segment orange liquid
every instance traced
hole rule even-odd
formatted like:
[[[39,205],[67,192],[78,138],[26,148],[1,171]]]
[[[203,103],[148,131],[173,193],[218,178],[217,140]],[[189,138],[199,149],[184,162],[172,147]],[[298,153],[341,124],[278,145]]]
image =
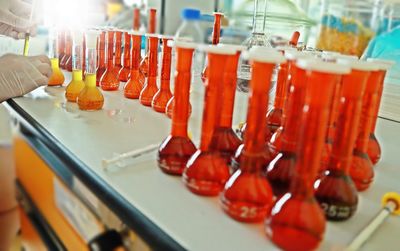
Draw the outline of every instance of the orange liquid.
[[[149,61],[148,74],[147,81],[144,86],[140,94],[139,101],[140,99],[141,104],[147,106],[151,106],[152,101],[154,96],[158,90],[157,84],[158,58],[158,37],[149,37]]]
[[[205,89],[204,104],[201,139],[200,147],[194,155],[189,159],[183,174],[183,180],[186,186],[190,191],[199,195],[210,196],[215,196],[219,194],[229,177],[229,168],[226,162],[219,153],[210,151],[210,145],[216,123],[219,117],[218,115],[219,109],[218,94],[222,92],[223,74],[220,69],[224,69],[228,56],[228,55],[208,53],[209,71],[209,76],[206,81]]]
[[[98,42],[98,61],[97,59],[98,66],[96,70],[96,86],[100,86],[100,80],[104,73],[106,69],[105,58],[105,44],[106,32],[104,31],[100,34]]]
[[[163,113],[165,112],[168,101],[172,98],[172,94],[170,90],[170,82],[171,60],[171,54],[172,48],[167,46],[167,43],[169,39],[163,38],[163,56],[162,60],[161,79],[161,83],[160,88],[156,94],[154,96],[152,102],[152,106],[154,110],[158,112]]]
[[[187,130],[189,102],[189,93],[191,78],[191,67],[194,48],[182,48],[176,47],[177,57],[177,64],[175,78],[174,96],[177,103],[177,107],[174,106],[174,111],[173,113],[171,133],[161,144],[158,153],[157,161],[160,169],[167,174],[176,175],[181,175],[189,158],[193,155],[196,150],[196,148],[188,136]]]
[[[114,62],[114,66],[113,71],[114,73],[117,77],[119,80],[119,73],[122,68],[121,59],[122,50],[121,52],[122,40],[122,32],[120,31],[116,31],[115,34],[115,49]]]
[[[66,88],[65,96],[68,102],[76,102],[76,100],[79,94],[83,89],[85,86],[85,84],[83,80],[82,79],[82,70],[74,70],[73,73],[73,77],[71,81]]]
[[[112,31],[108,31],[108,37],[107,46],[108,44],[107,53],[107,60],[108,62],[106,71],[105,71],[100,80],[100,85],[103,90],[109,91],[113,91],[118,89],[120,83],[117,76],[114,71],[113,58],[113,53],[114,41],[113,43],[114,36],[114,32]]]
[[[221,22],[222,13],[214,13],[214,21],[212,37],[212,44],[215,45],[219,43],[220,36]],[[208,67],[207,64],[203,71],[201,77],[202,81],[205,82],[205,81],[208,76]]]
[[[127,83],[125,84],[124,89],[124,93],[125,97],[134,99],[138,99],[143,86],[140,80],[139,64],[140,60],[141,40],[141,36],[139,35],[132,35],[132,39],[131,60],[131,69],[130,76]]]
[[[270,212],[273,200],[273,195],[272,190],[267,180],[262,174],[262,169],[265,164],[263,157],[265,152],[266,116],[268,101],[268,91],[270,87],[270,81],[275,64],[271,63],[263,63],[255,61],[252,64],[252,78],[250,82],[250,93],[248,101],[247,124],[247,128],[243,145],[237,150],[241,152],[239,168],[227,181],[221,196],[222,207],[227,214],[236,220],[244,222],[258,222],[263,220]]]
[[[48,82],[48,86],[59,86],[63,85],[65,79],[63,74],[59,67],[59,63],[58,58],[52,58],[51,61],[52,70],[52,74],[49,78]]]
[[[104,102],[104,98],[101,92],[96,86],[96,74],[88,74],[90,73],[86,74],[85,85],[84,89],[79,93],[77,100],[78,105],[80,110],[91,111],[98,110],[102,109]]]
[[[172,96],[170,100],[167,103],[166,107],[165,112],[167,116],[167,117],[172,118],[173,110],[175,105],[174,96]],[[190,117],[192,111],[192,107],[189,101],[189,108],[188,113],[189,111],[188,117]]]

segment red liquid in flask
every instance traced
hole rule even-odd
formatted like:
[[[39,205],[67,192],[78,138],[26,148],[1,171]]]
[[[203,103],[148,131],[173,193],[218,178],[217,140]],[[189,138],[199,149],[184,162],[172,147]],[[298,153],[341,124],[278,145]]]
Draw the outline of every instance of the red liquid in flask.
[[[189,138],[187,132],[189,101],[189,93],[191,78],[191,68],[193,53],[195,48],[195,44],[188,45],[190,44],[184,44],[182,45],[176,44],[177,64],[175,76],[175,83],[174,94],[176,105],[173,112],[171,133],[161,144],[158,153],[158,165],[163,172],[174,175],[181,175],[189,158],[195,153],[196,148],[192,141]]]
[[[221,18],[223,17],[223,13],[214,12],[214,21],[212,37],[212,44],[215,45],[219,43],[221,26]],[[208,72],[208,67],[207,64],[203,71],[201,77],[201,78],[204,83],[208,75],[207,70]]]
[[[138,99],[143,86],[140,80],[139,66],[140,62],[141,41],[142,35],[138,34],[132,34],[132,39],[131,60],[131,69],[130,76],[127,82],[124,87],[124,96],[128,98],[134,99]]]
[[[294,176],[290,187],[290,191],[281,197],[275,204],[271,212],[271,216],[266,220],[266,232],[274,243],[281,248],[285,250],[294,250],[299,251],[316,249],[322,240],[325,230],[326,221],[323,212],[314,197],[313,185],[319,169],[322,149],[324,142],[328,121],[329,105],[329,101],[332,97],[334,84],[337,77],[328,70],[320,71],[319,66],[324,62],[307,60],[297,66],[306,69],[307,85],[304,106],[308,108],[302,110],[299,142],[297,148],[297,152],[298,159],[296,163],[296,172]],[[328,66],[324,69],[331,69],[332,67]]]
[[[338,118],[338,108],[341,96],[342,90],[342,80],[341,76],[338,76],[336,82],[334,86],[334,93],[333,97],[331,101],[329,114],[328,127],[326,135],[325,143],[323,149],[321,161],[321,166],[320,171],[321,175],[327,168],[332,150],[332,145],[334,141],[336,122]]]
[[[122,68],[123,68],[121,63],[122,47],[122,36],[123,32],[121,31],[115,31],[115,49],[114,62],[114,66],[113,71],[114,73],[117,77],[119,80],[119,73]]]
[[[172,118],[172,115],[175,104],[174,96],[172,96],[170,100],[168,102],[166,106],[165,112],[167,116],[167,117]],[[189,104],[189,109],[188,113],[189,112],[188,116],[190,117],[192,111],[192,107],[190,103]]]
[[[103,90],[108,91],[113,91],[118,89],[120,83],[117,76],[114,72],[113,56],[114,40],[114,31],[108,31],[107,34],[107,67],[104,73],[100,79],[100,85]]]
[[[210,150],[219,152],[226,161],[227,164],[230,165],[231,160],[240,144],[242,143],[232,128],[232,120],[234,105],[236,88],[237,76],[237,72],[238,62],[241,52],[241,47],[238,52],[234,55],[228,57],[224,72],[223,87],[221,102],[220,118],[216,122],[215,130],[211,141]],[[236,49],[235,47],[232,48]]]
[[[122,69],[119,72],[119,80],[123,82],[127,82],[129,77],[130,71],[130,45],[131,37],[128,32],[124,32],[124,53],[123,60],[124,64]]]
[[[244,139],[240,168],[229,178],[221,195],[221,201],[224,211],[231,217],[236,220],[244,222],[258,222],[263,220],[270,212],[273,200],[273,196],[271,188],[267,180],[262,174],[262,169],[264,165],[263,157],[265,149],[265,137],[267,129],[265,126],[266,120],[265,115],[267,111],[268,101],[268,95],[272,74],[275,64],[284,59],[277,51],[253,47],[250,51],[250,60],[252,60],[252,77],[250,83],[250,89],[248,105],[247,121],[247,130]],[[256,56],[262,54],[269,55],[259,60],[258,61]]]
[[[267,125],[271,134],[268,136],[271,136],[282,124],[282,117],[283,109],[287,95],[288,89],[288,63],[284,63],[279,65],[278,71],[278,75],[274,103],[272,109],[268,111],[267,116]],[[271,138],[267,138],[268,141]]]
[[[375,83],[379,83],[382,76],[378,71],[373,71],[369,72],[365,71],[360,73],[360,78],[364,77],[366,84],[364,95],[362,99],[362,109],[358,131],[358,134],[355,147],[353,153],[352,162],[350,170],[350,174],[356,186],[358,191],[362,191],[368,188],[373,181],[374,175],[373,165],[367,153],[369,139],[373,121],[373,114],[377,101],[377,93],[379,85]]]
[[[97,46],[98,50],[98,66],[96,72],[96,86],[100,86],[100,80],[106,70],[106,66],[105,59],[106,61],[105,54],[105,46],[106,32],[104,31],[102,31],[99,37]]]
[[[370,158],[370,159],[374,165],[380,160],[381,156],[381,148],[379,143],[375,135],[375,129],[377,121],[381,99],[383,91],[385,75],[386,75],[386,71],[389,70],[394,63],[393,61],[382,60],[378,59],[368,59],[375,63],[379,64],[381,69],[379,71],[381,75],[381,80],[379,83],[375,83],[378,85],[377,97],[377,101],[373,109],[373,119],[372,126],[370,134],[370,138],[368,144],[368,148],[367,152]]]
[[[171,53],[172,49],[171,47],[167,45],[167,42],[172,39],[164,38],[162,39],[163,45],[163,53],[161,73],[161,81],[160,88],[156,94],[154,96],[152,102],[152,106],[155,111],[159,112],[164,113],[168,102],[172,97],[172,94],[170,90],[170,83],[171,61]]]
[[[140,94],[139,101],[140,99],[141,104],[145,105],[146,106],[151,106],[151,103],[154,96],[158,90],[157,84],[158,62],[158,44],[159,40],[158,36],[154,35],[154,36],[150,35],[149,38],[149,48],[148,59],[149,57],[148,72],[146,82]]]
[[[275,148],[277,151],[273,158],[264,171],[266,176],[272,187],[274,194],[278,197],[280,197],[290,190],[289,189],[295,170],[295,166],[297,159],[296,154],[299,137],[299,130],[302,113],[301,113],[304,103],[306,87],[306,75],[304,69],[299,68],[293,63],[291,73],[290,89],[284,112],[282,125],[274,135],[275,136],[279,136],[279,142],[278,147]],[[273,141],[276,138],[272,138]]]
[[[343,76],[343,79],[339,102],[339,116],[336,125],[335,135],[334,136],[335,140],[332,146],[332,152],[326,166],[326,170],[320,179],[315,182],[315,196],[325,213],[327,220],[340,221],[348,219],[354,214],[357,208],[358,200],[357,191],[353,182],[349,175],[349,169],[351,164],[352,154],[354,148],[358,130],[362,108],[362,94],[365,88],[365,81],[360,81],[355,74]]]
[[[145,57],[142,60],[140,64],[140,70],[141,74],[145,77],[147,77],[149,64],[149,44],[150,36],[149,38],[148,36],[146,49],[147,49]],[[147,32],[150,34],[154,34],[156,29],[156,9],[152,8],[149,11],[148,27]]]
[[[214,131],[215,125],[219,118],[219,112],[221,108],[221,104],[218,99],[218,94],[221,93],[223,86],[223,74],[228,56],[234,54],[235,50],[222,49],[213,45],[205,48],[208,50],[209,75],[205,84],[205,90],[203,114],[201,138],[199,148],[193,156],[189,159],[183,174],[183,180],[185,184],[190,191],[199,195],[210,196],[215,196],[219,194],[229,177],[229,168],[224,158],[217,152],[211,151],[210,146]]]

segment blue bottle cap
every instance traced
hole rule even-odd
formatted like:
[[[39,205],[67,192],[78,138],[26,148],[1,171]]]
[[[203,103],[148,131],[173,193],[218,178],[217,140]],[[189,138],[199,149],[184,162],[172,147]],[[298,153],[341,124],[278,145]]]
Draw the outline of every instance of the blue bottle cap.
[[[181,17],[184,19],[191,20],[199,20],[201,15],[200,10],[196,9],[187,8],[183,9],[181,13]]]

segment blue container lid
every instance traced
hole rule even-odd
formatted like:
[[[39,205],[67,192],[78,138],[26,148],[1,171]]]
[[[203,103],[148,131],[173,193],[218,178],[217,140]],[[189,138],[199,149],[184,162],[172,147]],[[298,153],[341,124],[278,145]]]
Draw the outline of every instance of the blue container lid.
[[[200,10],[196,9],[186,8],[182,10],[181,15],[182,18],[188,20],[199,20],[201,15]]]

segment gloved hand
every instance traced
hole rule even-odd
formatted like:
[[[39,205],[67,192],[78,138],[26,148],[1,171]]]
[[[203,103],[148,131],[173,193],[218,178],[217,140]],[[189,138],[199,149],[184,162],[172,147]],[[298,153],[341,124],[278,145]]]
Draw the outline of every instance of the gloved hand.
[[[0,0],[0,34],[12,37],[16,39],[24,37],[27,32],[33,35],[36,33],[36,25],[31,21],[32,9],[32,5],[22,1],[23,0]]]
[[[9,54],[0,57],[0,102],[1,102],[7,99],[23,95],[35,89],[40,86],[48,84],[48,79],[52,73],[49,59],[45,56],[39,56],[27,57]]]

